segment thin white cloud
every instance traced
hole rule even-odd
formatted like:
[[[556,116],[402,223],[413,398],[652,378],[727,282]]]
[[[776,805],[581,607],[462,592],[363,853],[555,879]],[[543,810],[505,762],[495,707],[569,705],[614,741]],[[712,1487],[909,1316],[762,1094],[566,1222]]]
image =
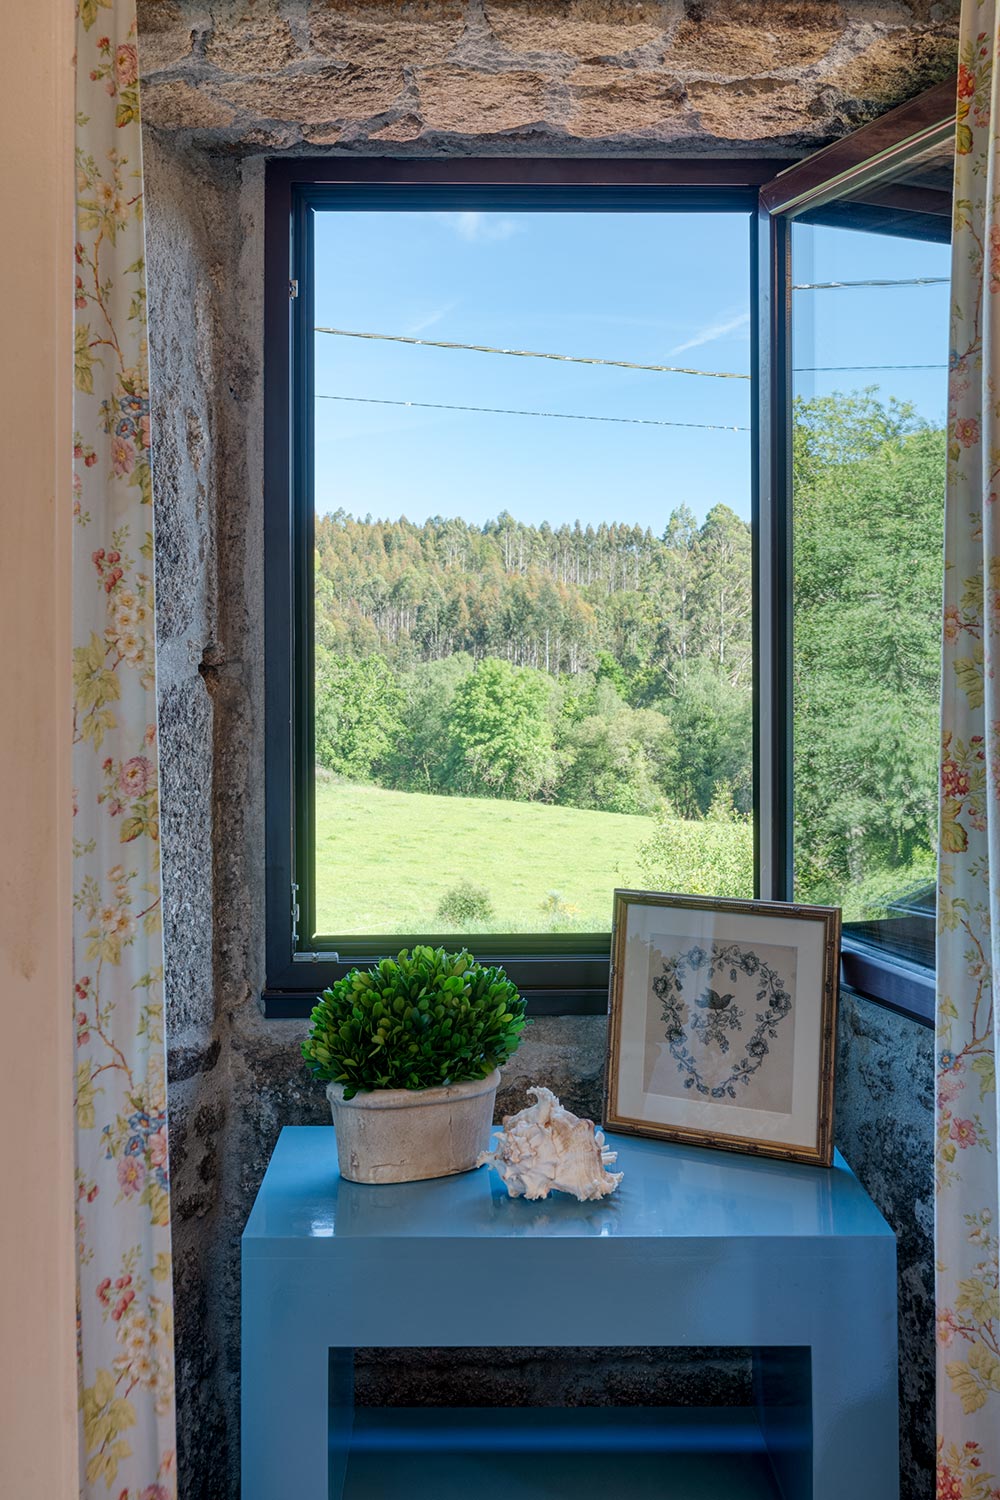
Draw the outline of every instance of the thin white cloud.
[[[480,211],[461,211],[441,215],[442,219],[449,224],[462,239],[470,243],[487,243],[505,240],[520,232],[521,226],[511,219]]]
[[[689,339],[673,348],[671,354],[676,355],[712,342],[749,327],[750,315],[745,311],[736,316],[727,320],[720,320],[705,326]]]
[[[677,318],[659,318],[651,316],[635,316],[620,314],[604,314],[588,308],[570,312],[563,312],[553,309],[546,309],[546,318],[553,321],[645,329],[658,329],[676,334],[682,326]]]
[[[411,337],[417,335],[441,322],[459,304],[457,299],[416,318],[405,327],[404,332]]]

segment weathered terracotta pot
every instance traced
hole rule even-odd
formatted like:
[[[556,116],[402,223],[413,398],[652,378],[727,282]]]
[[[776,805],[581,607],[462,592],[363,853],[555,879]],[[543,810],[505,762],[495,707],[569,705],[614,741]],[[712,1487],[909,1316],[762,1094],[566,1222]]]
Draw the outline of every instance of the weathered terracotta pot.
[[[340,1176],[355,1183],[378,1184],[409,1182],[457,1174],[474,1168],[477,1156],[489,1146],[499,1070],[495,1070],[484,1079],[418,1090],[377,1090],[357,1093],[350,1101],[343,1100],[343,1085],[331,1082],[326,1086],[336,1131]]]

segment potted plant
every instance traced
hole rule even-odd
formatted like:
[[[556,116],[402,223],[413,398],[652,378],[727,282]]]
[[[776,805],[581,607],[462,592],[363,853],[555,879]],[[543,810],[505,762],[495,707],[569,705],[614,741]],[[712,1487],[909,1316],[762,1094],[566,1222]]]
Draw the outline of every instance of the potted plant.
[[[488,1147],[500,1067],[517,1048],[524,1025],[525,1002],[502,969],[477,964],[470,953],[416,946],[365,971],[355,969],[324,992],[312,1013],[310,1033],[301,1050],[314,1075],[328,1081],[327,1094],[334,1118],[341,1175],[355,1183],[409,1182],[471,1170],[479,1153]]]

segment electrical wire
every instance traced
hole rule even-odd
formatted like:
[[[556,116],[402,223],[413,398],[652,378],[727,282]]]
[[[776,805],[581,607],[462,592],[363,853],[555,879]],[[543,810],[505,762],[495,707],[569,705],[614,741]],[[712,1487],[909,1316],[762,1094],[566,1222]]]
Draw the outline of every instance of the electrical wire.
[[[317,326],[313,332],[349,338],[391,342],[416,346],[497,354],[523,358],[531,358],[598,366],[606,366],[653,373],[673,373],[719,379],[750,380],[750,375],[737,372],[710,371],[687,367],[640,363],[629,361],[506,348],[448,341],[430,340],[409,336],[378,333]]]
[[[851,365],[808,367],[794,367],[793,373],[877,372],[882,371],[939,370],[949,368],[946,362],[926,364],[884,364],[857,366]]]
[[[398,407],[493,414],[639,425],[735,432],[748,432],[748,427],[717,424],[583,414],[575,414],[515,409],[493,408],[453,404],[362,397],[345,395],[318,393],[315,399],[366,404],[377,404]]]
[[[343,337],[402,343],[415,346],[489,353],[599,366],[607,366],[644,372],[681,374],[714,378],[750,381],[752,376],[741,372],[716,372],[684,367],[644,364],[634,362],[523,350],[508,349],[491,346],[419,339],[415,337],[317,327],[313,331]],[[796,373],[818,373],[929,370],[947,368],[946,363],[915,364],[890,364],[795,367]],[[793,286],[793,290],[838,288],[836,287],[924,285],[945,281],[949,278],[919,278],[908,282],[856,282],[804,284]],[[639,421],[643,419],[595,418],[591,420]],[[538,415],[566,416],[575,419],[573,414],[542,413]],[[665,425],[712,425],[708,424],[660,424]],[[470,410],[493,410],[484,408],[466,408]],[[747,430],[723,428],[718,430]]]
[[[873,288],[877,289],[948,284],[951,277],[917,277],[904,279],[873,279],[834,281],[811,283],[792,284],[791,291],[810,290]]]

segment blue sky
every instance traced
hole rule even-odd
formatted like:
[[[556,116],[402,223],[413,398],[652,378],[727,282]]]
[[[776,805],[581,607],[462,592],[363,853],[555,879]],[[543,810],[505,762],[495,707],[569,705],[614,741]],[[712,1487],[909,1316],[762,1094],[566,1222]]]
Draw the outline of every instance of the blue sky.
[[[650,373],[316,335],[316,509],[422,520],[435,513],[481,523],[505,508],[524,521],[597,523],[618,519],[662,530],[672,509],[686,503],[700,519],[718,500],[749,517],[749,433],[409,408],[321,399],[344,396],[748,428],[750,382]],[[749,374],[748,220],[744,214],[564,214],[333,212],[316,214],[316,323],[323,326]],[[942,362],[947,346],[947,287],[802,291],[795,294],[796,365]],[[796,227],[794,281],[947,275],[948,248],[838,230]],[[874,383],[915,403],[932,421],[944,414],[944,371],[801,374],[796,387],[805,395]]]
[[[943,424],[946,409],[949,291],[948,284],[793,291],[793,359],[796,393],[805,397],[878,385],[884,398],[891,395],[913,403],[922,417]],[[903,280],[950,276],[950,246],[842,229],[795,223],[792,236],[793,284],[859,280]],[[938,366],[927,371],[912,368],[810,372],[809,366],[922,365]]]

